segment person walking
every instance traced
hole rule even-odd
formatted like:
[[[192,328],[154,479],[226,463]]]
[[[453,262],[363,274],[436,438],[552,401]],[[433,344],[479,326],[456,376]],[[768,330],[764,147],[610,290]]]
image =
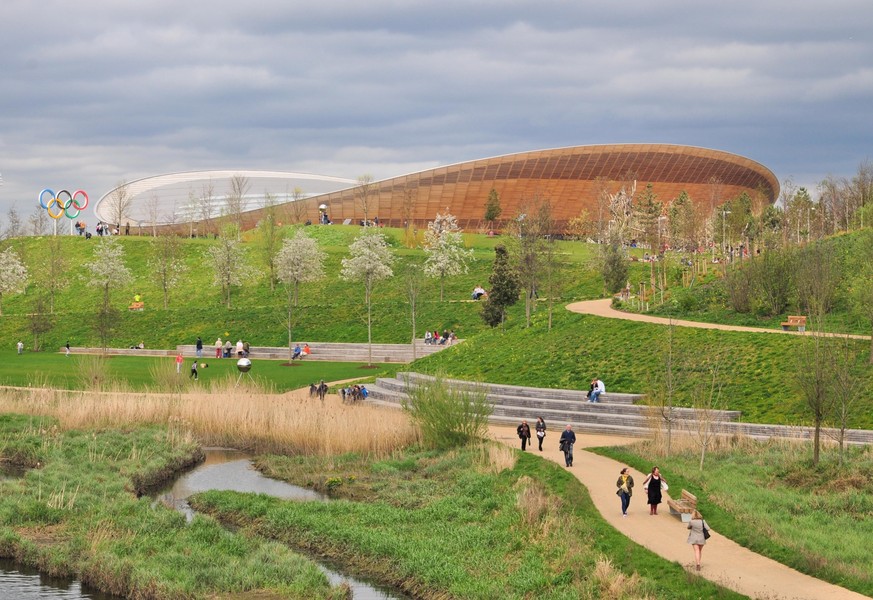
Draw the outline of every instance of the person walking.
[[[542,451],[542,446],[545,435],[546,429],[546,425],[542,417],[538,416],[535,426],[536,434],[538,441],[538,447],[539,451]]]
[[[531,433],[530,428],[525,419],[517,428],[517,433],[521,441],[521,450],[524,451],[526,450],[526,446],[531,438]]]
[[[626,467],[621,469],[621,472],[616,484],[617,488],[617,494],[621,500],[622,515],[626,518],[634,484],[633,477],[629,474],[629,469]]]
[[[709,535],[709,527],[698,510],[692,511],[692,517],[687,527],[690,531],[688,537],[687,542],[693,546],[696,566],[696,570],[700,572],[703,546],[704,546]]]
[[[190,377],[194,379],[195,381],[198,380],[198,362],[195,357],[195,359],[192,364],[190,373]]]
[[[215,345],[215,357],[216,359],[220,359],[222,357],[223,343],[220,337],[216,340],[214,347]]]
[[[202,358],[203,347],[203,343],[202,338],[198,335],[195,346],[196,350],[196,356],[198,359]]]
[[[658,506],[662,501],[662,490],[667,489],[667,482],[662,478],[658,467],[656,465],[647,476],[643,483],[647,493],[647,498],[650,509],[650,515],[657,515]]]
[[[571,425],[567,424],[564,431],[561,433],[559,448],[564,454],[566,467],[573,467],[573,447],[576,441],[576,436],[572,429]]]
[[[70,343],[68,339],[65,346],[66,351],[65,355],[68,356],[71,354],[70,345]]]
[[[177,374],[180,374],[182,365],[183,363],[183,357],[181,352],[179,352],[175,360],[176,366]]]
[[[24,346],[23,341],[19,340],[16,345],[17,349],[17,354],[19,355],[23,354]]]

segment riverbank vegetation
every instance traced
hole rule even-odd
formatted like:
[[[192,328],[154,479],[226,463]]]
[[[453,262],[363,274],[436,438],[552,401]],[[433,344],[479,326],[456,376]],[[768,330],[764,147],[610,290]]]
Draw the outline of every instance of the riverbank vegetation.
[[[873,450],[868,447],[849,449],[840,466],[836,448],[828,448],[818,466],[811,464],[809,442],[718,438],[707,453],[705,470],[700,470],[693,446],[683,447],[681,438],[673,440],[671,456],[665,456],[661,445],[654,442],[642,442],[629,446],[597,449],[601,453],[647,473],[656,462],[673,492],[685,488],[697,495],[700,511],[716,531],[750,549],[810,575],[848,588],[865,595],[873,596],[873,554],[869,549],[869,541],[873,535]]]
[[[127,597],[160,600],[213,597],[217,594],[258,590],[266,597],[345,599],[346,589],[331,588],[324,574],[312,562],[288,550],[284,545],[229,532],[210,518],[196,517],[189,525],[182,514],[169,507],[154,505],[143,492],[201,457],[198,445],[184,428],[131,425],[117,428],[69,430],[52,418],[6,414],[0,415],[0,454],[4,460],[27,468],[21,478],[0,479],[0,555],[35,566],[48,575],[73,576],[100,590]]]
[[[601,518],[582,484],[571,473],[543,459],[488,443],[441,451],[409,449],[379,461],[353,454],[333,458],[264,456],[257,462],[267,475],[295,483],[319,487],[335,498],[333,502],[314,504],[288,503],[265,497],[218,491],[196,495],[191,502],[199,510],[257,535],[343,561],[366,574],[373,575],[420,598],[509,599],[537,597],[564,599],[593,598],[739,598],[736,594],[687,574],[680,565],[666,561],[622,536]]]

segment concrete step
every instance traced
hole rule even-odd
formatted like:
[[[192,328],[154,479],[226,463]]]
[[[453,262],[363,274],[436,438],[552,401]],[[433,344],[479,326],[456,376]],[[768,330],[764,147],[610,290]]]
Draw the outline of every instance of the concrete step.
[[[489,384],[478,384],[456,380],[446,379],[447,384],[456,389],[478,390],[485,389],[488,398],[494,405],[521,406],[531,411],[546,410],[569,410],[587,414],[602,414],[607,413],[641,415],[647,417],[652,414],[655,408],[642,404],[629,404],[631,400],[637,402],[644,397],[639,394],[603,394],[601,403],[589,403],[579,391]],[[432,382],[434,378],[417,374],[400,373],[393,379],[381,379],[377,382],[384,388],[405,393],[407,382]],[[700,417],[699,412],[692,408],[673,407],[673,414],[675,419],[696,419]],[[741,411],[732,411],[718,410],[711,413],[715,420],[738,420],[741,416]]]
[[[584,433],[604,435],[613,435],[627,437],[637,437],[642,438],[651,437],[651,429],[614,424],[593,423],[580,421],[568,421],[573,427],[577,435]],[[375,397],[371,394],[366,401],[367,404],[393,410],[398,409],[398,404]],[[489,419],[489,423],[511,426],[517,426],[519,422],[518,418],[493,415]],[[558,444],[560,432],[567,423],[564,422],[560,430],[556,428],[548,432],[545,444]]]
[[[385,363],[410,363],[414,358],[418,358],[444,350],[451,347],[447,345],[432,345],[416,342],[414,354],[411,344],[373,344],[371,349],[364,343],[338,343],[308,342],[312,353],[303,360],[316,360],[338,362],[367,362],[372,354],[373,362]],[[279,360],[288,358],[288,347],[280,347],[251,346],[249,357],[255,359],[259,358]],[[181,351],[184,356],[195,356],[195,346],[190,344],[176,346],[176,351]],[[215,351],[214,346],[204,344],[203,357],[213,357]],[[458,339],[455,344],[463,341]],[[233,352],[235,358],[235,345]]]
[[[587,402],[586,391],[552,388],[539,388],[501,384],[485,383],[481,384],[474,382],[444,378],[444,382],[457,389],[477,389],[484,386],[489,393],[528,398],[544,398],[570,400],[578,402]],[[612,392],[601,394],[601,403],[617,403],[632,404],[642,398],[642,394],[633,394]],[[433,376],[409,372],[397,373],[397,377],[400,381],[423,382],[433,381]]]

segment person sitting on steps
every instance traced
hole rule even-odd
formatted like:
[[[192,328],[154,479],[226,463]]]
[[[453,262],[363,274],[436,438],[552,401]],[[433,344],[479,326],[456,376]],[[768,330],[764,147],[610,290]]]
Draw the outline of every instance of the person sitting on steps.
[[[592,382],[592,386],[589,398],[589,402],[594,403],[598,403],[601,394],[605,393],[605,384],[599,378],[595,378]]]

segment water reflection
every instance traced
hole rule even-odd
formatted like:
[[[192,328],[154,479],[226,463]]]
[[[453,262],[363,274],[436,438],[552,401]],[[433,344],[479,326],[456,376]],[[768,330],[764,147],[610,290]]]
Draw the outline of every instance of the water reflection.
[[[193,518],[194,513],[187,501],[191,495],[211,490],[261,493],[286,500],[327,501],[328,497],[315,491],[265,477],[251,465],[251,455],[236,450],[208,447],[205,451],[206,458],[199,466],[181,476],[170,486],[159,491],[154,497],[156,501],[175,508],[184,513],[189,521]],[[317,563],[333,585],[348,584],[355,600],[403,600],[409,597],[373,583],[351,577],[337,571],[343,566],[324,561],[318,557],[310,557]]]
[[[92,590],[78,581],[67,579],[50,577],[35,570],[16,564],[10,560],[0,558],[0,598],[12,600],[118,600],[118,597]]]

